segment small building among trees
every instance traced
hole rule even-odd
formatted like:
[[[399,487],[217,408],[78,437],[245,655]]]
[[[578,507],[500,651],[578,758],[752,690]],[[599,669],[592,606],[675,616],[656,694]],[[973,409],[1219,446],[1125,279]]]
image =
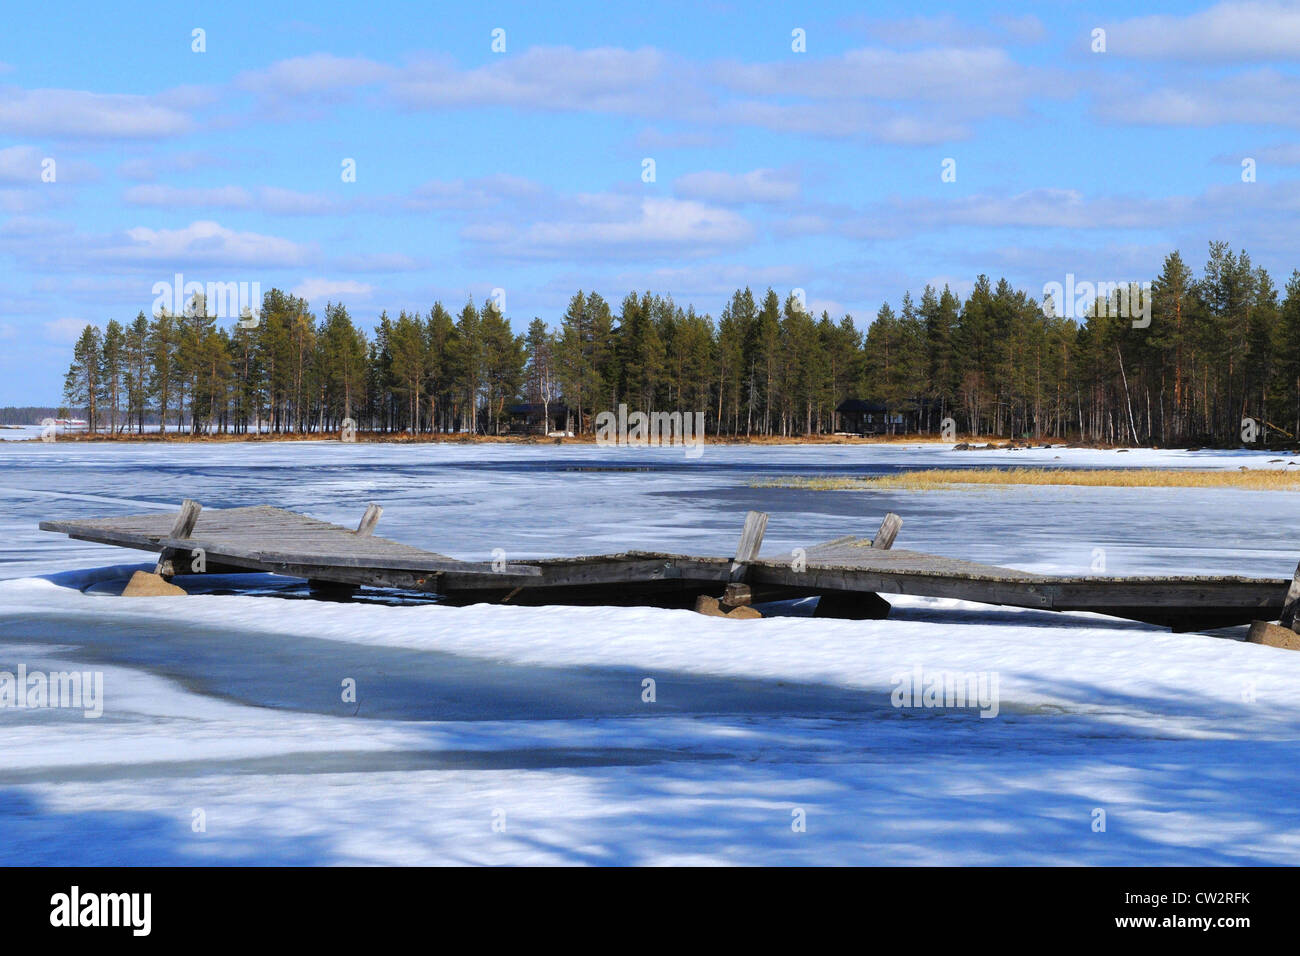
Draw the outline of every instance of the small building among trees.
[[[545,435],[554,432],[565,432],[569,425],[569,408],[560,402],[541,403],[537,402],[514,403],[506,407],[507,423],[507,431],[511,434],[538,434]]]
[[[837,418],[837,431],[855,435],[900,434],[914,433],[920,430],[921,403],[909,402],[906,406],[892,409],[884,403],[852,398],[840,403],[835,410]]]

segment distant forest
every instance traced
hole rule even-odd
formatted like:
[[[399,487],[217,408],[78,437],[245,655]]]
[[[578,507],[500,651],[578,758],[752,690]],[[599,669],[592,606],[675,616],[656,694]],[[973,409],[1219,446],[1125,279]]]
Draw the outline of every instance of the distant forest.
[[[37,424],[47,417],[70,417],[68,408],[59,409],[41,406],[7,406],[0,408],[0,426]]]
[[[266,292],[256,328],[220,327],[199,297],[183,315],[165,313],[83,330],[66,377],[65,400],[102,431],[129,432],[152,420],[196,432],[327,433],[351,417],[362,431],[497,434],[508,428],[511,404],[527,402],[568,408],[570,430],[589,433],[599,412],[622,404],[645,411],[704,411],[710,435],[821,435],[837,430],[835,407],[847,397],[874,401],[910,416],[923,432],[937,432],[949,416],[960,434],[1162,444],[1239,443],[1244,416],[1258,421],[1261,437],[1300,435],[1300,270],[1280,294],[1269,274],[1223,242],[1213,242],[1200,277],[1172,252],[1151,285],[1151,324],[1141,328],[1117,313],[1117,296],[1099,298],[1081,321],[1055,315],[1029,294],[981,275],[964,301],[946,287],[882,306],[863,335],[850,317],[811,316],[794,296],[737,290],[716,319],[651,292],[628,294],[616,310],[597,293],[575,293],[555,329],[538,317],[518,336],[493,304],[467,302],[455,316],[438,302],[427,313],[382,314],[368,336],[341,304],[329,304],[318,317],[307,302],[277,289]]]

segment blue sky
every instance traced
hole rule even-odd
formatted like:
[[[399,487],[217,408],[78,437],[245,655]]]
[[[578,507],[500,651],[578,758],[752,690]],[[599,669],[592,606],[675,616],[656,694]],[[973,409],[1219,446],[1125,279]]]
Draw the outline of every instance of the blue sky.
[[[327,301],[342,301],[367,330],[380,312],[459,305],[503,288],[507,314],[520,331],[536,315],[554,324],[576,289],[596,289],[616,304],[628,290],[650,288],[716,316],[734,287],[803,289],[810,308],[867,324],[881,304],[932,283],[966,292],[979,271],[1006,277],[1037,296],[1046,282],[1148,280],[1174,247],[1199,270],[1210,238],[1245,248],[1282,283],[1300,263],[1300,71],[1300,3],[764,4],[747,3],[281,4],[235,2],[109,8],[98,4],[10,5],[0,43],[0,404],[55,404],[78,329],[151,310],[158,281],[257,282],[306,296],[319,316]],[[1255,181],[1243,182],[1242,159],[1255,160]],[[1105,30],[1105,52],[1093,52],[1095,29]],[[355,161],[355,183],[342,180],[344,161]],[[955,182],[941,179],[946,159],[955,161]],[[496,29],[504,30],[505,52],[492,51]],[[793,30],[804,31],[806,50],[794,51]],[[202,29],[205,52],[194,52],[193,30]],[[644,160],[654,160],[654,182],[643,181]]]

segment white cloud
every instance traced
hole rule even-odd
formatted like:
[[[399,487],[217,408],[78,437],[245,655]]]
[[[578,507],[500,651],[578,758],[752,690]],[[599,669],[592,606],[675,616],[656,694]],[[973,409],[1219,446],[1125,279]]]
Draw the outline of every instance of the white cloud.
[[[1255,124],[1269,126],[1300,126],[1300,79],[1270,67],[1223,76],[1195,76],[1153,88],[1149,80],[1124,76],[1106,84],[1099,94],[1096,111],[1101,118],[1119,124],[1204,127],[1229,124]]]
[[[278,61],[265,69],[243,73],[235,81],[238,87],[274,97],[315,96],[334,94],[377,83],[393,76],[397,72],[394,67],[361,57],[341,57],[326,53],[316,53]]]
[[[994,21],[1012,40],[1023,43],[1037,43],[1047,38],[1047,30],[1044,24],[1033,14],[1026,14],[1021,16],[1003,16],[995,17]]]
[[[1072,81],[1058,71],[1018,64],[1001,48],[948,46],[904,51],[879,48],[860,49],[821,59],[790,58],[766,63],[727,62],[714,65],[710,74],[726,89],[745,97],[685,111],[685,115],[700,123],[752,125],[783,132],[843,138],[863,138],[904,145],[932,145],[970,137],[972,121],[992,116],[1021,115],[1032,97],[1060,96],[1070,93]]]
[[[152,181],[163,173],[188,172],[207,166],[222,165],[222,159],[210,152],[191,150],[168,155],[141,157],[124,161],[117,167],[119,175],[135,181]]]
[[[655,254],[700,255],[749,242],[755,233],[751,222],[736,213],[691,200],[660,198],[639,199],[603,194],[584,194],[573,199],[559,216],[523,225],[513,222],[480,223],[465,227],[461,233],[467,240],[485,245],[503,256],[548,258],[582,254],[598,258]]]
[[[1300,60],[1300,7],[1293,3],[1248,1],[1244,2],[1225,2],[1187,16],[1157,15],[1135,18],[1107,27],[1107,53],[1138,58],[1212,62],[1233,61]]]
[[[330,259],[330,268],[346,272],[370,272],[377,273],[410,272],[428,268],[428,264],[411,256],[399,253],[368,253],[352,255],[338,256]]]
[[[82,333],[87,325],[95,325],[82,318],[64,317],[43,323],[46,338],[54,343],[67,344],[75,343]]]
[[[716,121],[765,128],[779,133],[839,138],[860,137],[898,145],[933,145],[970,138],[971,132],[967,116],[957,115],[948,116],[941,110],[929,107],[919,115],[906,113],[877,103],[842,102],[836,103],[816,102],[784,103],[753,99],[730,103]]]
[[[371,285],[351,280],[334,280],[322,278],[306,278],[291,290],[292,295],[311,302],[340,301],[345,297],[365,299],[372,295],[373,289]]]
[[[844,24],[848,29],[867,35],[874,40],[901,46],[915,45],[960,47],[993,45],[1007,39],[1023,43],[1038,42],[1046,36],[1046,29],[1038,18],[1030,14],[1017,17],[1005,16],[992,17],[997,29],[962,20],[951,14],[917,17],[889,19],[860,16],[845,17]]]
[[[252,198],[246,189],[235,186],[213,187],[180,187],[158,184],[132,186],[124,192],[124,201],[133,205],[166,208],[201,207],[235,209],[245,209],[251,206]]]
[[[14,216],[0,224],[0,238],[11,239],[36,239],[68,234],[75,231],[70,224],[56,220],[46,218]]]
[[[51,204],[53,194],[48,189],[36,188],[45,184],[38,183],[34,185],[27,185],[20,188],[0,188],[0,211],[17,215],[21,215],[37,211],[45,208]]]
[[[124,201],[133,205],[159,208],[256,209],[268,214],[287,215],[326,215],[344,211],[345,204],[329,196],[266,186],[252,192],[240,186],[200,187],[180,187],[158,184],[147,184],[129,187],[124,194]]]
[[[0,182],[27,183],[41,183],[41,162],[44,157],[42,152],[35,147],[23,145],[0,149]]]
[[[633,140],[633,145],[639,150],[662,149],[710,148],[723,145],[724,138],[715,130],[687,130],[663,131],[657,128],[651,127],[640,131]]]
[[[889,200],[856,207],[824,204],[807,208],[777,225],[781,235],[828,235],[859,239],[891,239],[960,227],[1038,229],[1159,231],[1169,234],[1192,227],[1204,235],[1216,235],[1224,222],[1248,223],[1249,229],[1237,228],[1236,241],[1245,241],[1245,232],[1269,236],[1291,222],[1300,209],[1300,181],[1293,180],[1275,183],[1240,183],[1211,187],[1198,194],[1151,197],[1115,195],[1088,196],[1078,190],[1039,188],[1011,195],[979,194],[949,199],[918,198]]]
[[[679,197],[727,204],[784,202],[797,199],[801,191],[797,176],[792,171],[761,168],[743,173],[731,173],[716,171],[702,171],[683,175],[673,183],[674,193]]]
[[[810,272],[809,267],[792,265],[756,266],[709,262],[705,263],[666,266],[650,269],[628,269],[612,276],[610,287],[619,289],[646,288],[669,294],[685,303],[695,299],[714,296],[726,298],[737,289],[747,287],[758,290],[774,287],[783,293],[805,281]],[[592,280],[579,272],[567,279],[564,288],[578,288]]]
[[[1266,163],[1285,166],[1300,165],[1300,143],[1285,143],[1251,151],[1249,155],[1261,164]],[[1235,156],[1227,160],[1236,165],[1247,155],[1243,152],[1242,156]]]
[[[746,93],[779,96],[798,96],[831,101],[875,99],[944,102],[1006,113],[1026,95],[1048,91],[1042,74],[1015,61],[1003,49],[946,47],[906,51],[878,48],[853,50],[837,56],[805,61],[798,58],[759,64],[730,63],[718,65],[714,74],[723,85]]]
[[[391,91],[401,104],[414,108],[456,107],[494,105],[589,112],[658,113],[664,109],[659,96],[668,77],[665,70],[667,56],[655,49],[600,48],[581,50],[565,47],[532,47],[516,55],[495,58],[484,66],[462,71],[446,60],[424,60],[404,70],[391,86]]]
[[[429,110],[506,107],[524,110],[614,114],[689,125],[715,139],[721,126],[754,126],[782,132],[917,145],[968,138],[972,121],[986,116],[1019,114],[1030,97],[1063,95],[1072,92],[1063,72],[1016,63],[1005,50],[989,44],[971,45],[972,31],[953,22],[951,34],[966,41],[916,50],[862,49],[831,57],[801,57],[766,63],[719,62],[700,65],[655,49],[535,47],[464,70],[445,56],[390,68],[374,61],[317,56],[282,61],[239,80],[281,110],[373,86],[392,103],[404,109]],[[1031,17],[1004,24],[1001,32],[1034,33],[1036,21]],[[645,143],[673,142],[688,133],[645,133]],[[929,104],[925,111],[907,107],[918,102]]]
[[[154,229],[138,227],[127,230],[122,239],[93,251],[92,255],[101,260],[124,263],[149,264],[159,263],[178,268],[188,265],[244,265],[261,267],[298,265],[308,258],[307,250],[290,240],[251,232],[236,232],[213,221],[201,220],[181,229]]]
[[[275,187],[262,187],[258,192],[258,200],[261,207],[265,212],[284,215],[320,215],[341,212],[344,204],[332,197],[323,194],[309,193]]]
[[[144,96],[94,93],[85,91],[54,89],[25,90],[0,87],[0,132],[12,135],[41,135],[93,139],[159,138],[188,132],[193,124],[185,113]]]
[[[100,171],[97,166],[68,156],[60,151],[50,152],[28,145],[0,148],[0,181],[42,189],[58,184],[83,184],[100,179]],[[47,182],[46,174],[55,177]]]
[[[526,199],[541,195],[544,191],[538,184],[526,178],[505,174],[496,174],[470,179],[428,181],[417,186],[401,203],[410,211],[425,211],[445,209],[465,209],[486,208],[507,201]]]

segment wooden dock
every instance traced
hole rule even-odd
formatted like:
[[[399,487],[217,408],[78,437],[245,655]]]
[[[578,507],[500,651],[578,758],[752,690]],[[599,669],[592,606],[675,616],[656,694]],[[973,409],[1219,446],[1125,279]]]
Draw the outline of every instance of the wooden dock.
[[[891,607],[882,594],[918,595],[1050,611],[1088,611],[1186,631],[1294,617],[1296,579],[1193,575],[1108,577],[1045,575],[891,547],[902,521],[889,514],[874,538],[847,536],[779,555],[760,551],[767,515],[750,511],[735,555],[714,557],[635,551],[604,555],[505,562],[467,562],[372,534],[382,509],[370,505],[356,530],[270,506],[206,510],[188,499],[179,512],[91,519],[42,521],[39,528],[81,540],[159,553],[156,572],[164,578],[197,573],[265,572],[307,579],[315,590],[346,592],[361,586],[428,592],[451,604],[492,603],[694,607],[716,595],[724,611],[747,604],[818,596],[817,616],[861,619],[886,617]]]

